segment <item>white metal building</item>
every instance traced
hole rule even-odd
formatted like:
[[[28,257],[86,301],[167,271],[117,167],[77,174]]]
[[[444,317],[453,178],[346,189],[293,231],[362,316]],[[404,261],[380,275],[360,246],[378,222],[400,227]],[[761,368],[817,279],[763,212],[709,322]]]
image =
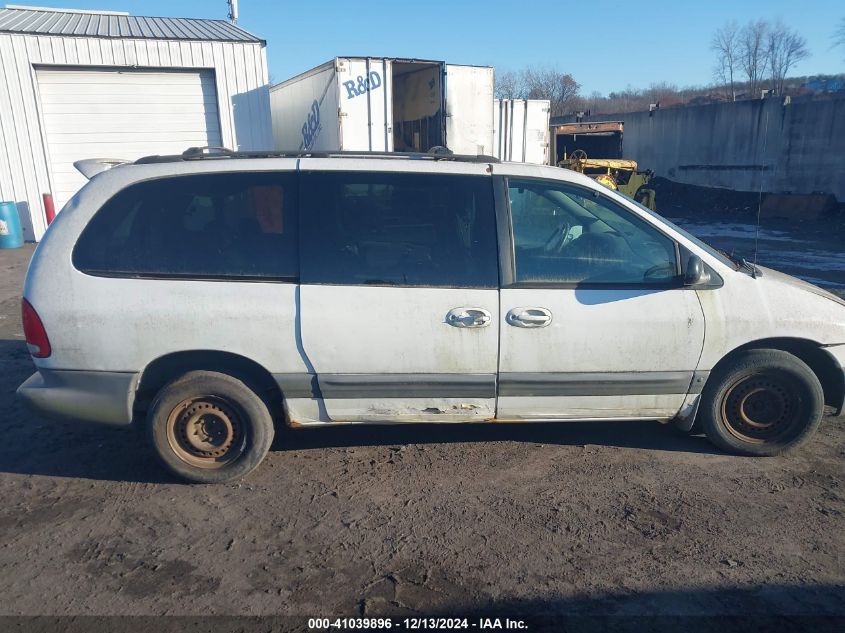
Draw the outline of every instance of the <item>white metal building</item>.
[[[95,157],[134,159],[149,154],[180,153],[190,146],[222,146],[243,150],[272,149],[266,43],[254,35],[223,20],[139,17],[116,13],[6,7],[0,10],[0,199],[17,202],[26,240],[39,240],[47,226],[41,194],[52,193],[58,211],[85,181],[71,165],[76,160]]]

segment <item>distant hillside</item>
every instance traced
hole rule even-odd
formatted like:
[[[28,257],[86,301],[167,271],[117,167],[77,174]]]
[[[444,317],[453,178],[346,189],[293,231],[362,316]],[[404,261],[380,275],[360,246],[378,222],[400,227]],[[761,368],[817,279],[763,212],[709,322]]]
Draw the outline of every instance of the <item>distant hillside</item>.
[[[595,93],[588,97],[579,95],[571,99],[568,104],[568,115],[579,114],[589,115],[644,111],[657,104],[661,109],[687,105],[699,105],[736,100],[738,101],[764,97],[764,92],[752,95],[748,93],[748,83],[738,81],[735,85],[736,94],[733,100],[724,86],[685,87],[680,89],[676,85],[666,83],[652,84],[648,89],[634,89],[630,87],[620,91],[612,92],[605,96]],[[782,96],[791,96],[795,97],[845,93],[845,73],[836,75],[818,75],[786,78]]]

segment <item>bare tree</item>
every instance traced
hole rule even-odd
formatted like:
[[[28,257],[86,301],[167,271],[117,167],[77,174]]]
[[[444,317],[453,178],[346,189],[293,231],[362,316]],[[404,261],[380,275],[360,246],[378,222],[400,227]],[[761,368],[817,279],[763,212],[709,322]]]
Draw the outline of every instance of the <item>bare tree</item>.
[[[659,83],[652,83],[647,90],[642,91],[642,96],[649,104],[658,103],[663,107],[681,104],[685,100],[683,92],[678,89],[677,85],[666,82]]]
[[[601,107],[605,99],[601,92],[597,91],[592,91],[588,97],[584,101],[584,109],[588,110],[591,112],[597,112]]]
[[[715,32],[711,41],[711,48],[717,55],[717,60],[714,72],[715,77],[726,89],[726,96],[731,100],[736,100],[735,80],[734,79],[738,69],[740,53],[740,30],[736,21],[729,21]]]
[[[845,18],[842,18],[839,26],[833,37],[834,42],[833,47],[840,47],[845,49]]]
[[[545,68],[539,69],[528,68],[523,73],[525,92],[525,98],[532,99],[548,99],[550,102],[551,116],[557,116],[565,114],[571,110],[572,102],[578,95],[580,86],[570,74],[563,73],[553,68]]]
[[[522,76],[521,72],[506,71],[496,75],[495,96],[500,99],[515,99],[524,98],[524,94]]]
[[[766,61],[771,77],[773,91],[777,94],[783,94],[784,81],[790,69],[794,67],[798,62],[808,57],[810,55],[805,38],[779,20],[768,28],[766,39]]]
[[[612,112],[630,112],[639,110],[648,109],[648,104],[643,96],[642,91],[636,90],[629,84],[624,90],[616,92],[609,93],[607,99],[607,111]]]
[[[497,98],[508,99],[546,99],[550,100],[551,116],[558,116],[572,111],[578,101],[578,94],[580,86],[570,74],[564,73],[552,68],[541,68],[537,69],[529,67],[516,72],[506,71],[497,76],[495,92]]]
[[[739,39],[739,66],[746,78],[752,98],[759,97],[759,92],[766,67],[766,57],[767,35],[769,28],[768,23],[762,19],[748,23],[741,29]]]

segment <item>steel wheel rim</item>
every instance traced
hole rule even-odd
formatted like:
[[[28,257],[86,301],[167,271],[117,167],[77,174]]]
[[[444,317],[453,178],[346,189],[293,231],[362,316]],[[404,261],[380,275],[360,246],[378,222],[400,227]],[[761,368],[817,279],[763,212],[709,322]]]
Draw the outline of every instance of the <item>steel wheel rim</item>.
[[[759,444],[775,442],[790,434],[800,420],[802,400],[798,390],[792,382],[776,374],[757,374],[742,378],[731,385],[722,399],[721,414],[723,424],[730,434],[744,442]]]
[[[245,415],[236,404],[224,398],[216,396],[198,396],[181,401],[171,412],[167,421],[167,439],[172,450],[180,459],[190,465],[206,469],[219,469],[238,459],[244,453],[246,442],[246,432]]]

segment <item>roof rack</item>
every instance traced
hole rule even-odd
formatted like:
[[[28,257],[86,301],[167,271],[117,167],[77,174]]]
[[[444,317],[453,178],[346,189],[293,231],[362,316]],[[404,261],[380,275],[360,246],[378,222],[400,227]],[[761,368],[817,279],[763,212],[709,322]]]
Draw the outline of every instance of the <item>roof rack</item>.
[[[364,158],[407,159],[464,162],[473,163],[500,163],[499,159],[492,156],[482,155],[462,155],[453,153],[445,147],[437,146],[426,152],[392,152],[370,151],[315,151],[299,150],[259,151],[236,151],[221,147],[192,147],[178,155],[157,155],[147,156],[136,160],[134,164],[147,164],[202,160],[271,158]]]

